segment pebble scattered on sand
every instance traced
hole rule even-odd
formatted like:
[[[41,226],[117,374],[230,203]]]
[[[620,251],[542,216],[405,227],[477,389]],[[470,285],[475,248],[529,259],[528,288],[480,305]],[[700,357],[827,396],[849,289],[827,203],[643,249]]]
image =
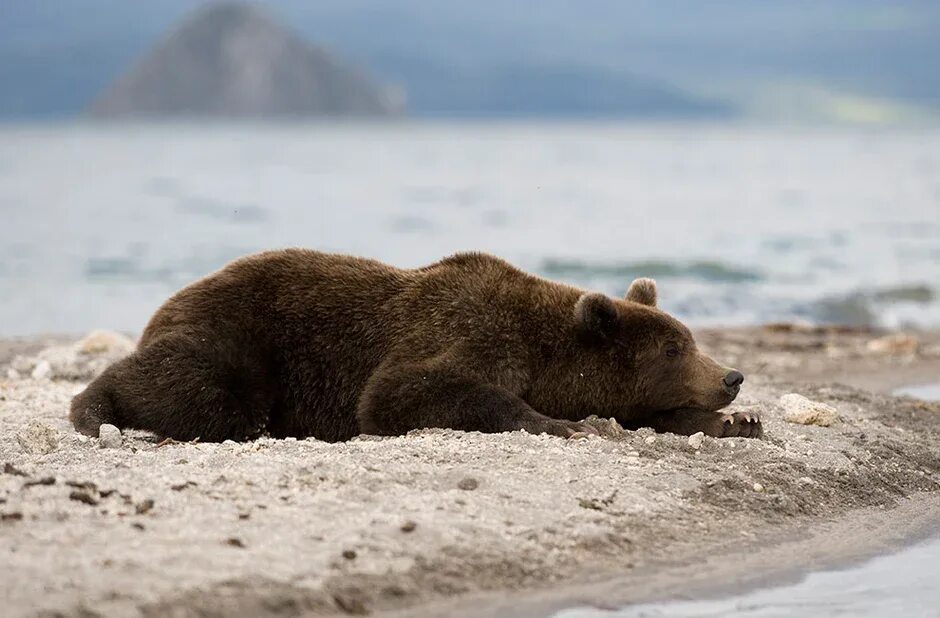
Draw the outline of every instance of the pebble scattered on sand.
[[[459,489],[469,491],[477,489],[479,485],[478,481],[472,477],[467,477],[459,481],[457,485]]]
[[[133,352],[135,345],[133,340],[119,333],[111,331],[98,330],[90,333],[83,339],[73,344],[54,346],[44,349],[35,356],[18,356],[14,358],[8,371],[8,376],[13,379],[26,374],[35,380],[56,379],[88,381],[100,374],[107,366]]]
[[[78,353],[86,355],[115,354],[128,354],[132,352],[135,345],[133,340],[119,333],[113,331],[103,330],[94,330],[78,343],[75,348]]]
[[[99,446],[102,448],[119,448],[122,444],[122,436],[120,431],[116,426],[109,424],[102,424],[99,428]]]
[[[4,474],[8,474],[16,476],[28,476],[27,473],[19,469],[11,463],[8,462],[4,464],[3,471]]]
[[[763,492],[764,490],[764,486],[760,483],[754,483],[753,486],[753,490],[757,492]]]
[[[58,448],[59,439],[57,430],[49,425],[37,420],[32,420],[21,430],[17,433],[16,437],[18,442],[24,451],[30,454],[45,454],[53,452]]]
[[[828,427],[839,422],[840,418],[836,409],[827,404],[810,400],[803,396],[795,393],[789,393],[780,397],[779,404],[784,408],[784,419],[790,423]]]
[[[698,432],[688,437],[688,442],[689,446],[695,450],[699,450],[703,445],[705,436],[703,432]]]
[[[31,373],[32,380],[40,380],[48,378],[52,372],[52,367],[49,361],[45,360],[41,360],[36,364]]]
[[[92,492],[88,490],[76,489],[70,493],[69,498],[72,500],[84,503],[93,506],[98,504],[99,500],[94,496]]]
[[[868,342],[866,347],[869,352],[881,354],[900,355],[910,355],[914,354],[918,351],[919,343],[918,339],[910,335],[902,333],[898,333],[874,339]]]
[[[35,486],[48,485],[54,485],[56,481],[55,477],[48,476],[40,478],[27,481],[23,485],[24,488]]]

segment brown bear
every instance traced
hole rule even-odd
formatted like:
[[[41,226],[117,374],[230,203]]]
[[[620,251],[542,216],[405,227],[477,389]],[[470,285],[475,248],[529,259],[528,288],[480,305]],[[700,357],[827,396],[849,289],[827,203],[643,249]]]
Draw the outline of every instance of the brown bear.
[[[647,278],[634,281],[623,301],[532,276],[491,255],[464,252],[415,270],[398,269],[373,260],[290,248],[243,257],[174,294],[152,317],[134,354],[112,365],[73,400],[69,418],[80,432],[96,436],[101,423],[147,430],[179,440],[247,440],[264,434],[341,441],[360,434],[399,435],[418,428],[436,427],[485,432],[525,431],[565,436],[594,430],[579,420],[593,414],[613,418],[626,428],[648,427],[685,434],[701,431],[713,436],[759,437],[762,425],[755,415],[719,413],[736,397],[744,377],[699,352],[687,327],[656,308],[656,284]]]

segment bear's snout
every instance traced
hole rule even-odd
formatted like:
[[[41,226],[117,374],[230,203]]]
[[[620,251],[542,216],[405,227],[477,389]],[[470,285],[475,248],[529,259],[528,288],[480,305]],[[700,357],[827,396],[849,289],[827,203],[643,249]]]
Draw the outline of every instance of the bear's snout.
[[[722,384],[726,392],[734,398],[740,390],[740,387],[744,380],[744,377],[742,373],[736,370],[731,370],[726,374],[722,380]]]

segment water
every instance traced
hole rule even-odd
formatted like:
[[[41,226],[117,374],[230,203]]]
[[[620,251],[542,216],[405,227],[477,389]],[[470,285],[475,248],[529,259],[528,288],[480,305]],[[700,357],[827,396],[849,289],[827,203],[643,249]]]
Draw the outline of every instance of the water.
[[[845,570],[814,573],[795,585],[757,591],[727,599],[635,605],[615,612],[586,609],[570,610],[558,613],[554,618],[774,618],[850,616],[854,618],[915,617],[935,617],[940,615],[940,590],[937,566],[940,562],[940,541],[933,541],[892,555],[874,559],[860,567]]]
[[[461,249],[489,250],[538,273],[619,295],[636,275],[654,275],[659,281],[663,306],[694,324],[740,324],[789,319],[940,327],[940,129],[911,132],[799,131],[699,126],[636,126],[609,124],[426,123],[372,124],[343,125],[289,124],[263,126],[97,125],[4,126],[0,137],[0,336],[50,332],[80,332],[97,326],[137,332],[168,293],[239,255],[264,248],[294,245],[372,256],[402,266],[419,266]]]
[[[583,608],[559,612],[553,618],[768,618],[804,616],[823,618],[850,616],[857,618],[882,618],[886,616],[923,617],[940,617],[940,538],[846,569],[810,573],[800,582],[792,585],[770,588],[721,599],[655,603],[635,605],[614,612]],[[940,401],[940,382],[897,389],[896,394]]]
[[[927,384],[910,386],[897,389],[894,394],[909,396],[926,400],[940,401],[940,383],[934,384]]]

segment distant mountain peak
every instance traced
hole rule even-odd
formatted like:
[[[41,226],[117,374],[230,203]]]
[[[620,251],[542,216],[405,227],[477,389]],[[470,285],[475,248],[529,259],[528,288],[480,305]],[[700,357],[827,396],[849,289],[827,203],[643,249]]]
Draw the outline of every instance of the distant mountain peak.
[[[212,116],[228,117],[305,116],[382,116],[402,113],[404,97],[378,84],[364,72],[343,63],[327,51],[311,44],[252,5],[221,1],[204,7],[193,13],[100,96],[91,106],[91,114],[106,117],[135,117]]]

